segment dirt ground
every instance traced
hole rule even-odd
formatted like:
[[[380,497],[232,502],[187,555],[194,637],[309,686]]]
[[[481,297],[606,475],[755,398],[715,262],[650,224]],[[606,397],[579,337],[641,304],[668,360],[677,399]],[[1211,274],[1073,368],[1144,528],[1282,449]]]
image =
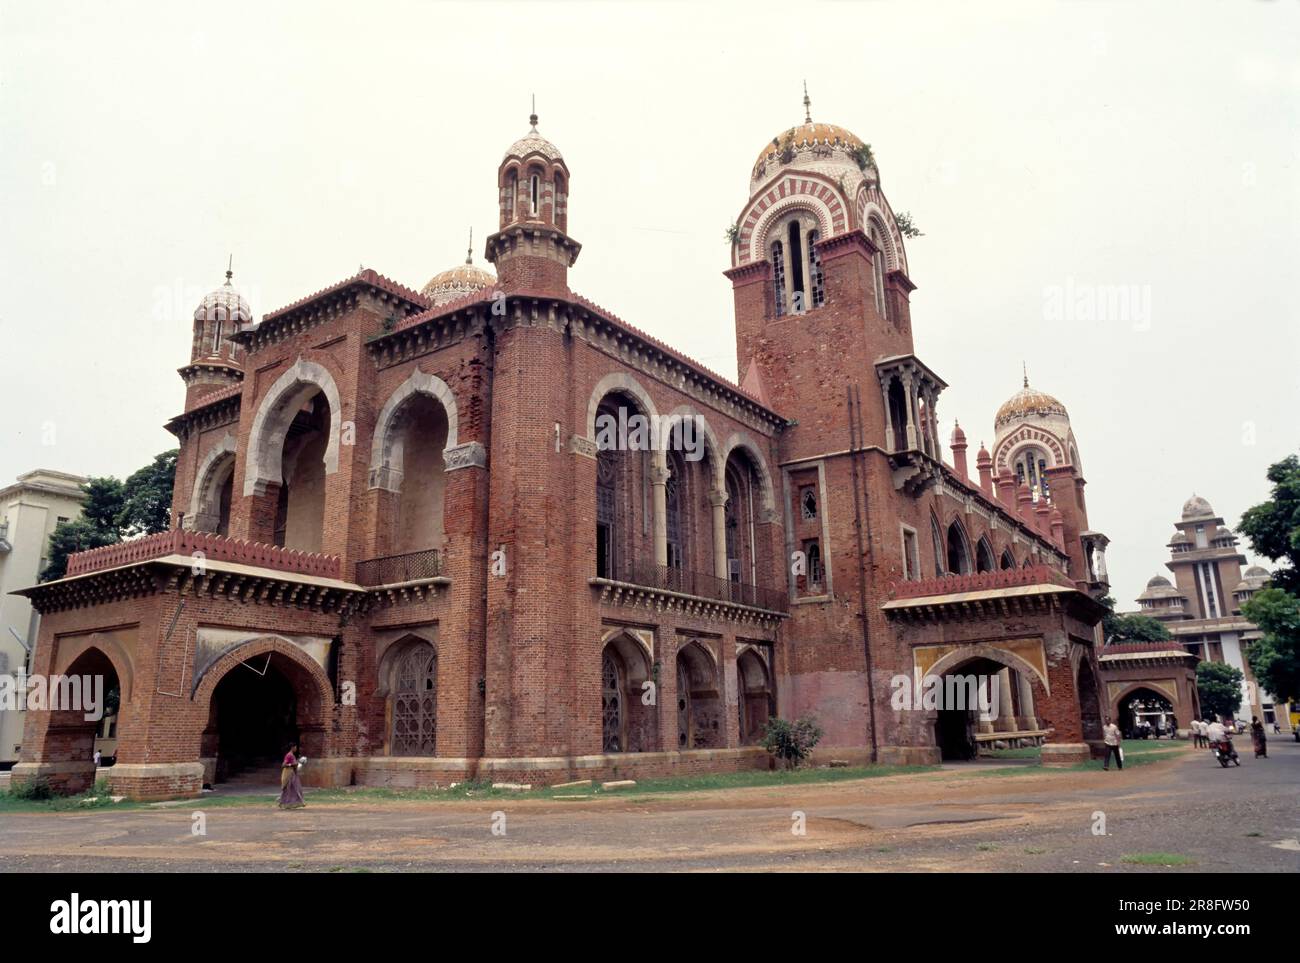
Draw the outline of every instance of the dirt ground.
[[[938,772],[819,784],[569,800],[497,798],[464,801],[365,799],[310,803],[303,811],[280,812],[269,795],[248,805],[203,808],[203,800],[119,811],[7,814],[0,818],[0,869],[7,871],[590,871],[594,870],[745,871],[1180,871],[1295,871],[1300,868],[1299,745],[1274,739],[1268,760],[1252,759],[1247,747],[1240,769],[1220,770],[1205,753],[1188,750],[1175,758],[1117,772],[1047,770],[1028,766],[1010,775],[993,774],[988,764],[954,767]],[[206,835],[192,834],[196,812],[206,820]],[[1167,867],[1155,852],[1177,856]]]

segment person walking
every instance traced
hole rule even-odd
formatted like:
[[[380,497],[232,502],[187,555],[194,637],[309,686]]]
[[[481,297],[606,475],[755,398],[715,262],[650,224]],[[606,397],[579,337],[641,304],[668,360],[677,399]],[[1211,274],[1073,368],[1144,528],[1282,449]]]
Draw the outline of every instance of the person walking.
[[[1267,737],[1265,727],[1258,717],[1252,717],[1251,731],[1252,741],[1256,758],[1267,758]]]
[[[1198,719],[1192,719],[1191,726],[1194,748],[1199,748],[1203,747],[1205,739],[1204,724]]]
[[[1103,729],[1103,737],[1106,753],[1103,764],[1103,771],[1108,771],[1111,757],[1114,756],[1119,770],[1123,769],[1123,759],[1121,745],[1121,735],[1119,727],[1113,723],[1110,717],[1106,717]]]
[[[281,777],[281,792],[278,805],[282,809],[304,808],[305,803],[301,781],[298,772],[300,763],[296,755],[299,747],[296,741],[291,743],[282,762]]]

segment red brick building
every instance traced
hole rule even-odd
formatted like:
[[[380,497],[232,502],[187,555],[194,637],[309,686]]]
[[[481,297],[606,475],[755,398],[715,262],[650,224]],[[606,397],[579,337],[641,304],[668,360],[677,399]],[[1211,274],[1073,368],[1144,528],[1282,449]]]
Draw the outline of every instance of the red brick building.
[[[538,134],[534,128],[508,149],[497,173],[500,225],[485,246],[497,276],[466,263],[413,291],[368,269],[255,321],[229,280],[196,311],[184,411],[168,424],[180,443],[171,532],[74,556],[66,578],[27,591],[42,614],[37,671],[108,674],[121,690],[114,788],[139,797],[187,793],[273,762],[291,736],[302,740],[309,783],[416,786],[475,778],[541,782],[767,766],[757,742],[767,717],[813,714],[825,730],[819,754],[855,760],[920,763],[971,749],[971,711],[894,707],[896,677],[980,672],[1001,706],[978,721],[983,734],[1044,739],[1048,759],[1076,760],[1099,731],[1094,596],[1105,588],[1102,536],[1089,530],[1078,453],[1063,406],[1027,385],[999,411],[993,454],[980,447],[972,480],[960,428],[943,458],[936,401],[946,384],[914,352],[905,243],[867,147],[848,130],[807,120],[763,146],[734,233],[731,264],[740,384],[731,383],[573,292],[567,278],[581,245],[567,233],[571,174],[558,149]],[[31,712],[15,781],[42,778],[71,790],[88,782],[91,732],[75,712]]]

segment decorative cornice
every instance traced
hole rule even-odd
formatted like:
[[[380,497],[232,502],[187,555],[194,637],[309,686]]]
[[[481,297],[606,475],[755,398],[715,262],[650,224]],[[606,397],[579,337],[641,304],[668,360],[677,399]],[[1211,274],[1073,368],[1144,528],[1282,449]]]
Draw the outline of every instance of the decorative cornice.
[[[789,614],[647,586],[601,578],[591,578],[588,583],[598,590],[600,604],[644,609],[658,613],[678,613],[684,616],[754,625],[775,630]]]
[[[487,461],[487,454],[483,445],[476,441],[471,441],[444,450],[444,457],[445,467],[448,472],[470,467],[486,467]]]

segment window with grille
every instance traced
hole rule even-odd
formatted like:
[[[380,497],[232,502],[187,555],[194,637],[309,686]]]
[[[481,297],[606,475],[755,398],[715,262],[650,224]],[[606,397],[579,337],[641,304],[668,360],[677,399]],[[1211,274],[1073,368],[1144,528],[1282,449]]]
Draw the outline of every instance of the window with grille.
[[[436,655],[431,645],[421,643],[411,646],[400,656],[395,673],[392,748],[392,755],[434,755],[436,747]]]
[[[784,316],[786,312],[785,276],[785,260],[783,247],[780,241],[774,241],[771,247],[775,309],[777,316]]]
[[[821,307],[825,302],[824,277],[822,265],[816,246],[818,238],[818,230],[813,230],[809,232],[807,241],[811,280],[811,298],[813,307]]]

